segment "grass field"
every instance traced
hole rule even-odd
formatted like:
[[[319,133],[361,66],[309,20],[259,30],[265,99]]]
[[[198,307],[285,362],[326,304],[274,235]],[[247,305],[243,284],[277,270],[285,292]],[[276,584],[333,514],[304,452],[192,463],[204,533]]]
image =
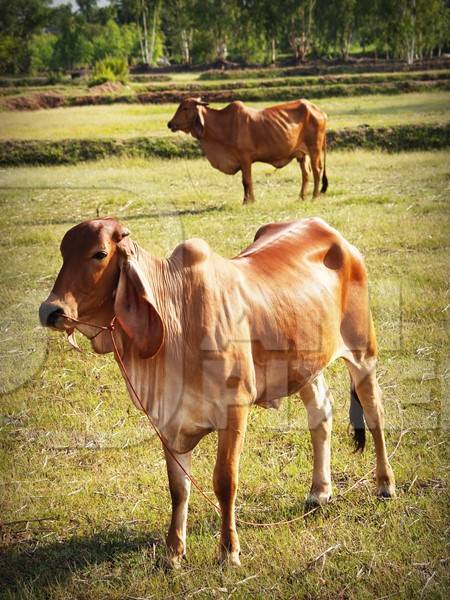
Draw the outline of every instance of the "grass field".
[[[445,402],[448,368],[449,265],[448,152],[394,154],[335,151],[328,156],[330,191],[318,201],[298,202],[299,174],[295,163],[277,172],[265,165],[255,165],[256,205],[241,207],[241,178],[226,176],[208,167],[204,160],[107,160],[70,167],[20,168],[0,171],[0,295],[2,371],[1,471],[2,475],[2,543],[0,597],[25,599],[262,598],[346,599],[351,598],[447,598],[448,584],[448,406]],[[131,228],[133,238],[155,254],[166,255],[182,238],[202,236],[219,252],[230,257],[250,242],[260,224],[319,214],[364,252],[370,273],[372,303],[381,350],[379,370],[386,403],[388,452],[404,433],[392,463],[397,478],[398,498],[387,503],[375,500],[372,477],[364,475],[375,465],[372,442],[362,457],[353,455],[347,433],[348,383],[345,367],[336,364],[327,379],[335,398],[335,427],[332,464],[335,496],[363,477],[355,489],[306,521],[272,529],[240,528],[243,567],[232,570],[216,565],[218,519],[194,490],[190,507],[187,562],[182,572],[166,573],[160,564],[169,514],[169,496],[162,453],[145,420],[135,410],[111,356],[95,356],[83,342],[84,354],[73,353],[61,337],[44,333],[37,325],[37,306],[47,295],[60,264],[58,245],[63,232],[79,221],[97,214],[115,214]],[[242,464],[237,513],[245,519],[265,522],[301,515],[310,480],[311,454],[304,412],[295,395],[278,412],[253,409]],[[370,116],[384,125],[388,116],[405,120],[405,105],[412,120],[425,102],[441,116],[448,96],[434,94],[427,98],[382,98],[384,110],[371,103],[381,99],[323,102],[324,108],[341,124],[365,123]],[[72,138],[81,128],[82,114],[65,110],[32,114],[39,126],[16,133],[28,137],[63,134]],[[196,448],[193,468],[195,476],[210,493],[216,436],[210,435]],[[107,129],[118,119],[125,135],[128,107],[106,107],[97,113],[82,109],[100,133],[100,115],[108,116]],[[150,107],[139,107],[138,121],[145,124]],[[157,113],[160,124],[166,119],[170,106]],[[80,115],[71,121],[61,115]]]
[[[167,122],[175,112],[177,105],[138,105],[116,104],[117,105],[64,108],[26,112],[0,111],[0,139],[57,139],[95,137],[113,137],[122,138],[138,136],[155,135],[168,135]],[[365,124],[376,126],[387,126],[410,123],[446,123],[450,117],[450,92],[432,92],[428,93],[414,93],[396,96],[363,96],[356,98],[338,98],[322,99],[315,101],[329,116],[329,128],[334,129]],[[252,106],[262,107],[272,103],[248,103]]]
[[[212,77],[212,73],[184,72],[165,74],[159,76],[143,74],[131,77],[126,85],[132,89],[166,89],[177,87],[184,90],[191,86],[197,86],[203,89],[216,88],[223,88],[228,86],[251,87],[258,87],[267,85],[274,86],[284,85],[288,86],[321,83],[331,83],[331,80],[344,83],[378,82],[414,80],[421,81],[439,79],[447,79],[449,74],[448,69],[432,69],[403,72],[377,72],[337,74],[320,76],[316,75],[296,76],[272,76],[272,69],[268,78],[245,77],[249,72],[241,72],[242,78],[232,72],[225,79],[216,72],[217,77]],[[21,78],[0,79],[0,91],[2,95],[53,90],[70,94],[78,94],[85,93],[91,89],[86,80],[67,80],[53,85],[46,81],[24,84]]]

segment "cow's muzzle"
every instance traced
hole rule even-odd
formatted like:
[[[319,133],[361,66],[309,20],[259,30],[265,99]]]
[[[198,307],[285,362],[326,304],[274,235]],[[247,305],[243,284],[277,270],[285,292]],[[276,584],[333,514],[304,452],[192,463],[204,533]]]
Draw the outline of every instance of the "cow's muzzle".
[[[57,329],[64,330],[66,327],[66,320],[62,317],[65,313],[63,307],[57,304],[47,301],[42,303],[39,309],[39,317],[41,325],[47,327],[51,327]]]
[[[168,128],[173,132],[176,132],[178,130],[176,126],[174,125],[172,121],[169,121],[167,124]]]

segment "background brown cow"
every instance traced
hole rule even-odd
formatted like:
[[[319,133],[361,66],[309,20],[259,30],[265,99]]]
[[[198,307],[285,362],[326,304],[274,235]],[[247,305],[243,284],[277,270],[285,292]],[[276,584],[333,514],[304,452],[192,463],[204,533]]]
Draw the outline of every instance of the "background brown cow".
[[[313,198],[319,197],[320,192],[326,192],[328,185],[326,173],[326,114],[308,100],[298,100],[259,110],[248,107],[238,100],[219,110],[213,109],[198,98],[189,98],[182,101],[168,126],[174,132],[180,130],[191,134],[200,141],[201,147],[211,165],[226,174],[234,174],[241,170],[244,189],[244,203],[254,202],[254,197],[251,167],[254,162],[262,162],[270,164],[277,168],[283,167],[295,158],[299,163],[302,174],[302,184],[299,197],[304,200],[308,179],[308,168],[305,157],[310,157],[314,181]],[[322,188],[319,192],[320,176],[322,168],[321,154],[323,150],[324,156]]]

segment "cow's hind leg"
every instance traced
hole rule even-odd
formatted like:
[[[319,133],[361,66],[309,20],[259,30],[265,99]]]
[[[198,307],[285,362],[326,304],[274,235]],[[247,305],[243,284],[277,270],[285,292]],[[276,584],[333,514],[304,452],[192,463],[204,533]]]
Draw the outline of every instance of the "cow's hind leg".
[[[302,182],[300,194],[300,199],[304,201],[308,182],[308,168],[306,162],[307,158],[306,155],[302,155],[297,159],[301,170],[302,178]]]
[[[186,551],[186,530],[189,498],[190,494],[191,482],[169,452],[165,448],[165,454],[169,483],[170,492],[172,501],[172,517],[166,541],[167,549],[167,562],[170,567],[177,568],[181,567],[181,561]],[[184,454],[175,454],[176,458],[182,465],[187,472],[190,472],[191,459],[192,453],[190,452]]]
[[[331,481],[331,442],[332,420],[332,396],[327,386],[323,375],[321,374],[311,383],[303,387],[300,394],[306,408],[313,449],[313,470],[311,490],[307,500],[307,505],[312,506],[326,504],[331,497],[332,488]]]
[[[393,472],[388,459],[384,435],[384,411],[381,392],[376,375],[376,361],[375,357],[363,359],[358,359],[353,356],[353,360],[347,362],[355,391],[363,409],[366,423],[373,437],[376,455],[376,477],[377,493],[379,497],[389,498],[395,496],[395,481]]]
[[[226,429],[219,430],[217,459],[213,475],[214,490],[220,505],[222,521],[221,526],[219,557],[222,562],[228,562],[232,565],[240,566],[240,546],[236,528],[235,511],[235,502],[237,493],[239,461],[246,430],[248,410],[248,406],[234,406],[229,408]]]
[[[242,181],[244,189],[244,198],[243,203],[246,204],[255,202],[255,199],[253,190],[252,171],[251,173],[252,165],[251,160],[243,160],[241,164],[242,177]]]
[[[314,183],[313,198],[318,198],[320,194],[320,177],[322,168],[321,155],[320,149],[316,148],[310,148],[309,153],[311,161],[311,166],[313,174],[314,179]]]

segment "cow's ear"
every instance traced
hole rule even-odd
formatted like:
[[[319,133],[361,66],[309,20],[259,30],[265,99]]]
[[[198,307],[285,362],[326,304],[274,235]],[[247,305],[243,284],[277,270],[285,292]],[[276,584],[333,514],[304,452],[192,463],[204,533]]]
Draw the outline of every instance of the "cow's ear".
[[[155,300],[147,282],[146,282],[138,262],[134,257],[123,261],[116,293],[115,304],[115,313],[117,320],[127,336],[131,339],[137,348],[141,358],[152,358],[159,352],[164,340],[164,328],[162,320],[155,306]]]
[[[191,133],[195,138],[200,139],[203,137],[205,124],[204,117],[202,113],[202,111],[197,108],[197,113],[192,126]]]

